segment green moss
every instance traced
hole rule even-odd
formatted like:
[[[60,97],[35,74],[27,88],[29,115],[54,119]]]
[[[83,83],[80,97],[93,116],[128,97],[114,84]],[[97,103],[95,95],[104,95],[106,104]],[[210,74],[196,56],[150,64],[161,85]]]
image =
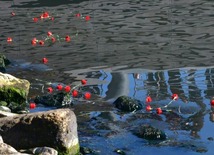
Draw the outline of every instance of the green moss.
[[[7,102],[3,101],[0,101],[0,106],[7,106],[8,105]]]
[[[80,148],[79,143],[75,145],[70,147],[70,148],[63,150],[65,149],[61,150],[63,149],[57,149],[58,153],[58,155],[79,155],[79,152]]]

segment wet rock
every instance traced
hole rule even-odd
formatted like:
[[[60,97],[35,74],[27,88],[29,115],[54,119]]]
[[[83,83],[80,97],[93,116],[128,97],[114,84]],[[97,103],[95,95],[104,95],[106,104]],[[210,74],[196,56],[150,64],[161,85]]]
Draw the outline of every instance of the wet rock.
[[[214,139],[213,137],[209,137],[207,138],[209,141],[213,141]]]
[[[41,147],[45,146],[55,148],[60,154],[74,154],[78,153],[79,149],[79,143],[78,139],[77,130],[76,116],[71,109],[59,109],[57,110],[52,110],[45,112],[40,112],[28,114],[21,114],[17,116],[0,118],[0,135],[4,138],[4,142],[12,146],[17,149],[27,149],[37,147]],[[19,141],[17,144],[17,139]]]
[[[3,143],[3,140],[1,134],[0,137],[0,143]]]
[[[126,155],[126,154],[123,150],[119,149],[115,149],[114,152],[116,152],[118,154],[122,155]]]
[[[9,65],[10,63],[10,62],[6,57],[5,55],[1,54],[0,55],[0,72],[4,72],[2,73],[6,72],[5,66]]]
[[[166,140],[167,137],[165,133],[162,131],[149,125],[142,125],[138,127],[137,128],[137,129],[133,131],[134,134],[139,137],[147,140]]]
[[[26,101],[29,90],[30,85],[29,81],[22,79],[17,78],[9,74],[4,74],[0,72],[0,82],[1,80],[0,89],[0,100],[5,102],[9,104],[6,105],[13,111],[11,112],[16,112],[21,109],[23,109],[22,110],[26,108]],[[15,104],[15,108],[14,106]]]
[[[63,105],[64,98],[65,98],[67,94],[68,96],[68,94],[61,92],[58,93],[53,95],[51,94],[46,95],[42,96],[37,96],[34,100],[35,103],[38,104],[42,104],[46,106],[62,107]]]
[[[80,147],[80,151],[83,155],[90,154],[94,152],[93,150],[87,147]]]
[[[9,108],[5,106],[0,106],[0,110],[3,111],[7,112],[11,112],[10,108]]]
[[[33,154],[49,155],[58,155],[58,153],[55,149],[48,147],[38,147],[34,148],[32,152],[33,152]]]
[[[117,107],[116,108],[120,109],[122,111],[131,112],[142,109],[142,105],[139,100],[133,99],[131,97],[125,96],[121,96],[119,97],[115,100],[113,104]]]

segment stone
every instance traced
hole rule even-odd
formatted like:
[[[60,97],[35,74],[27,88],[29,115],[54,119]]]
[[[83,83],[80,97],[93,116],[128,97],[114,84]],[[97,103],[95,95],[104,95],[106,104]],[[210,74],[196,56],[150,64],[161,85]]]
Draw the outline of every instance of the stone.
[[[3,140],[1,134],[0,137],[0,143],[3,143]]]
[[[159,129],[153,127],[149,125],[145,124],[146,125],[142,125],[138,126],[136,130],[135,129],[133,133],[140,138],[142,138],[148,140],[166,140],[167,137],[165,133]]]
[[[55,149],[48,147],[37,147],[33,149],[32,153],[34,154],[49,155],[58,155],[58,153]]]
[[[139,100],[133,99],[131,97],[125,96],[121,96],[119,97],[115,100],[113,104],[117,107],[116,108],[120,109],[122,111],[131,112],[135,111],[140,110],[142,109],[142,105]]]
[[[4,143],[0,143],[0,154],[3,155],[28,155],[30,154],[20,153],[19,153],[16,149],[9,145]]]
[[[11,112],[17,112],[26,108],[26,102],[29,91],[30,85],[29,81],[22,79],[17,78],[9,74],[5,74],[0,72],[0,82],[1,80],[0,87],[0,101],[3,101],[9,104],[6,105],[13,111]]]
[[[13,113],[0,110],[0,118],[4,117],[13,116],[17,116],[18,114]]]
[[[0,110],[3,111],[7,112],[11,112],[10,108],[9,108],[5,106],[0,106]]]
[[[62,109],[52,110],[44,112],[39,112],[27,114],[21,114],[16,116],[0,118],[0,134],[4,140],[4,142],[12,146],[17,149],[28,149],[37,147],[41,147],[45,146],[53,148],[57,150],[59,154],[66,154],[73,155],[79,153],[79,142],[77,132],[77,128],[76,117],[74,113],[71,109],[65,108],[67,109]],[[17,140],[19,141],[17,144]]]

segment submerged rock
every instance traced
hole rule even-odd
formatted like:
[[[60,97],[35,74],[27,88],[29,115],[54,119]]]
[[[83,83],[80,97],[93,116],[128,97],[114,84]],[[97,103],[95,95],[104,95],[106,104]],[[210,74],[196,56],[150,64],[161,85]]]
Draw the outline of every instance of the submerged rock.
[[[119,97],[115,100],[113,104],[115,104],[116,108],[120,109],[121,111],[132,112],[137,110],[141,110],[142,109],[142,105],[139,100],[133,99],[131,97],[125,96],[121,96]]]
[[[139,126],[136,130],[135,129],[133,133],[139,137],[147,140],[166,140],[167,137],[165,133],[162,131],[149,125],[143,125]]]
[[[0,72],[5,72],[6,71],[5,66],[9,65],[10,63],[10,62],[6,57],[5,55],[0,54]]]
[[[46,112],[42,112],[27,114],[21,114],[16,116],[0,118],[0,135],[4,138],[4,142],[12,146],[17,149],[27,149],[37,147],[41,147],[45,146],[50,147],[56,149],[59,153],[72,155],[79,152],[79,142],[77,132],[77,128],[76,117],[71,109],[59,109],[57,110],[51,110]],[[18,144],[17,142],[18,139]]]
[[[35,148],[34,148],[32,152],[34,153],[32,154],[35,154],[38,155],[36,154],[41,155],[58,155],[58,153],[55,149],[48,147],[37,147]]]
[[[2,103],[6,104],[6,106],[10,108],[12,112],[18,112],[18,111],[26,109],[26,100],[29,92],[30,84],[28,80],[22,79],[17,78],[9,74],[4,74],[0,72],[0,82],[1,80],[0,87],[0,101],[5,101],[0,103]]]

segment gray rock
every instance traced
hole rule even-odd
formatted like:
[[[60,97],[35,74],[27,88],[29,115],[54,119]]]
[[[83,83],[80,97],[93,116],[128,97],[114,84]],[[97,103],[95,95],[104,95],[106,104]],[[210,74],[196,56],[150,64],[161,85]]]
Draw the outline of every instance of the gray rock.
[[[34,148],[32,152],[34,153],[32,154],[36,154],[49,155],[58,155],[58,153],[55,149],[48,147],[37,147],[35,148]]]
[[[4,140],[4,142],[12,146],[17,149],[28,149],[37,147],[41,147],[45,146],[55,148],[60,154],[66,153],[71,155],[79,152],[79,142],[77,132],[77,128],[76,117],[74,113],[71,109],[60,109],[56,110],[52,110],[45,112],[40,112],[28,114],[21,114],[17,116],[0,118],[0,134]],[[17,144],[17,140],[19,141]]]
[[[19,114],[10,113],[12,112],[8,112],[2,111],[0,108],[0,118],[4,117],[13,116],[17,116]]]
[[[0,106],[0,110],[3,111],[7,112],[11,112],[10,108],[9,108],[5,106]]]
[[[115,100],[113,104],[115,104],[116,108],[120,109],[122,111],[131,112],[142,109],[142,105],[139,100],[133,99],[131,97],[125,96],[121,96],[119,97]]]
[[[9,145],[4,143],[0,143],[0,154],[3,155],[28,155],[30,154],[20,153],[14,148]]]

